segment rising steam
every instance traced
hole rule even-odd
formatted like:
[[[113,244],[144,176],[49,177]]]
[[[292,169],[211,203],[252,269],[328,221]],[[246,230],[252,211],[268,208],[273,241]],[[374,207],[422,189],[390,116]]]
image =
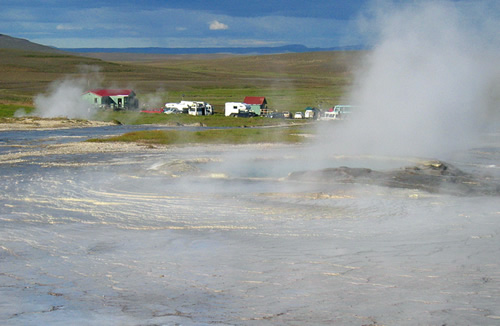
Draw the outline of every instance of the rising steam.
[[[90,119],[95,113],[96,109],[82,99],[82,94],[89,89],[96,87],[102,80],[97,67],[89,66],[81,66],[80,73],[77,77],[66,77],[61,80],[58,80],[50,84],[47,93],[37,95],[34,100],[35,110],[32,114],[39,117],[48,118],[60,117]]]
[[[374,46],[357,73],[353,89],[348,99],[349,103],[359,105],[349,122],[329,126],[328,135],[335,140],[333,151],[369,154],[425,156],[433,156],[469,146],[482,129],[488,126],[498,110],[498,100],[492,100],[492,95],[498,92],[499,60],[499,21],[488,10],[488,6],[499,6],[492,3],[476,2],[476,6],[465,9],[459,6],[459,2],[413,2],[402,7],[379,4],[362,19],[362,26],[370,27],[369,33],[374,40]]]

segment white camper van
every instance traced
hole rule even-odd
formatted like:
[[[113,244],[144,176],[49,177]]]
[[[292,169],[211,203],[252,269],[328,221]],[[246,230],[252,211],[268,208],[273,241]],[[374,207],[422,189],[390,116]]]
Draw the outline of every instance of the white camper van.
[[[189,105],[188,114],[191,115],[197,116],[200,115],[205,115],[205,106],[203,102],[191,102],[193,103]]]
[[[353,108],[357,108],[355,106],[349,105],[336,105],[335,107],[325,112],[322,119],[325,120],[344,120],[348,119],[351,112]]]
[[[213,115],[214,113],[213,106],[211,104],[204,102],[203,101],[205,108],[205,115]]]
[[[348,119],[351,112],[354,107],[355,106],[349,105],[336,105],[333,110],[334,115],[334,119],[340,120],[344,120]]]
[[[213,108],[211,104],[204,102],[196,101],[198,102],[192,102],[193,104],[189,106],[188,114],[196,116],[199,115],[212,115],[213,113]]]
[[[191,115],[210,115],[214,114],[214,111],[212,105],[206,102],[193,102],[194,104],[190,106],[189,107],[188,113]]]
[[[251,106],[245,103],[235,102],[228,102],[226,103],[225,104],[225,116],[235,116],[233,117],[240,116],[250,116],[251,110]]]

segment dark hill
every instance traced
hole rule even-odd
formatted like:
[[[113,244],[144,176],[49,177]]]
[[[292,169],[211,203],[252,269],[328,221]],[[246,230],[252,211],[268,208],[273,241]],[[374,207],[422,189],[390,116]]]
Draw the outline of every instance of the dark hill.
[[[25,39],[17,38],[2,34],[0,34],[0,49],[12,49],[28,51],[33,51],[51,53],[57,53],[62,54],[67,52],[52,47],[46,46],[40,44],[34,43]]]

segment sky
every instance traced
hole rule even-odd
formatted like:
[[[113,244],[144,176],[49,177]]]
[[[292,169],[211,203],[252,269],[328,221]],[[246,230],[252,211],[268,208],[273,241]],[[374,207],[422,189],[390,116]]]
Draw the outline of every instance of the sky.
[[[380,4],[388,1],[351,0],[347,1],[303,0],[148,0],[141,1],[119,0],[100,1],[92,0],[1,0],[0,5],[0,33],[42,44],[61,48],[100,47],[120,48],[127,47],[226,47],[279,46],[291,44],[299,44],[311,47],[326,48],[364,45],[367,41],[359,29],[360,19]],[[452,2],[461,5],[474,0],[457,1]],[[403,4],[409,1],[393,0],[392,3]],[[490,0],[492,4],[498,0]]]
[[[0,7],[0,33],[29,40],[41,44],[64,48],[79,47],[235,47],[258,46],[278,46],[290,44],[300,44],[312,47],[328,47],[350,45],[358,42],[349,31],[349,26],[366,4],[366,0],[341,1],[263,0],[242,1],[238,0],[170,0],[166,1],[156,0],[137,1],[121,0],[102,1],[88,0],[84,1],[46,0],[41,1],[11,0],[2,0]]]
[[[367,18],[378,8],[382,8],[389,3],[393,6],[403,6],[415,1],[391,0],[351,0],[347,1],[325,0],[244,0],[147,0],[141,1],[119,0],[77,0],[1,0],[0,5],[0,33],[42,44],[61,48],[102,47],[118,48],[129,47],[226,47],[277,46],[293,44],[324,48],[366,45],[370,43],[369,37],[370,26],[366,26]],[[498,18],[499,12],[498,0],[448,0],[465,11],[477,3],[487,3]]]

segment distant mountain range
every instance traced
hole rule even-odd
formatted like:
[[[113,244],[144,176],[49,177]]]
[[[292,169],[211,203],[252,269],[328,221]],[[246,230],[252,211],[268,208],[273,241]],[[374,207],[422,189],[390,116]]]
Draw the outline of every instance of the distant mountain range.
[[[315,52],[322,51],[358,50],[363,48],[360,46],[352,46],[328,48],[310,48],[303,45],[292,44],[278,47],[221,47],[199,48],[165,48],[161,47],[121,48],[60,48],[64,51],[82,53],[125,53],[158,54],[231,54],[267,54],[290,53]]]
[[[352,46],[328,48],[310,48],[303,45],[299,45],[295,44],[276,47],[216,47],[194,48],[175,48],[149,47],[109,48],[57,48],[34,43],[25,39],[17,38],[2,34],[0,34],[0,48],[56,53],[122,53],[145,54],[173,54],[177,55],[182,54],[268,54],[291,53],[316,52],[323,51],[361,50],[362,46]]]

